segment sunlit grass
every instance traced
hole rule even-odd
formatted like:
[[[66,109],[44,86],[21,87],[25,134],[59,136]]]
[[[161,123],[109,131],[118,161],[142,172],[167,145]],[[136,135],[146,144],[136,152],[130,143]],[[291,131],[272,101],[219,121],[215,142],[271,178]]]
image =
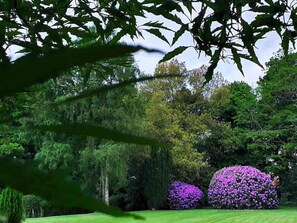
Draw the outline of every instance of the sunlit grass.
[[[146,218],[146,221],[134,220],[130,218],[114,218],[98,213],[78,215],[63,216],[39,218],[31,218],[26,220],[25,223],[96,223],[117,223],[115,222],[124,223],[136,222],[157,223],[214,223],[218,222],[223,223],[291,223],[297,223],[297,207],[281,207],[280,209],[272,210],[240,210],[236,211],[228,210],[222,210],[204,209],[181,211],[146,211],[134,212]]]

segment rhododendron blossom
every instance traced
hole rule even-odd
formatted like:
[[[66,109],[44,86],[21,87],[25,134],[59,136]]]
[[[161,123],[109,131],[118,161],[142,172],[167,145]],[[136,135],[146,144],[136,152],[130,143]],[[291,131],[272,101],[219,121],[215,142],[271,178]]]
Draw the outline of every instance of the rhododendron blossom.
[[[176,210],[189,209],[195,208],[199,206],[202,198],[203,196],[203,192],[198,188],[196,186],[177,181],[174,181],[171,185],[171,187],[168,192],[168,196],[167,200],[168,206],[172,209]]]
[[[255,168],[248,166],[235,166],[221,169],[215,173],[211,181],[209,186],[208,197],[209,202],[214,208],[239,209],[268,209],[277,208],[279,204],[276,188],[272,186],[272,181],[268,175],[262,172]]]

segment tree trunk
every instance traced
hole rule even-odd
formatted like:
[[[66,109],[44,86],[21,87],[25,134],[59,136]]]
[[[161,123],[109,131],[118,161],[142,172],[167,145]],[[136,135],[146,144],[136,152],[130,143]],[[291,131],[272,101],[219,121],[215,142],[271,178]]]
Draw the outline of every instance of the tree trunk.
[[[44,217],[44,210],[41,206],[40,209],[40,217]]]
[[[108,205],[109,205],[109,179],[105,171],[103,169],[102,171],[101,179],[102,181],[102,198],[105,204]]]

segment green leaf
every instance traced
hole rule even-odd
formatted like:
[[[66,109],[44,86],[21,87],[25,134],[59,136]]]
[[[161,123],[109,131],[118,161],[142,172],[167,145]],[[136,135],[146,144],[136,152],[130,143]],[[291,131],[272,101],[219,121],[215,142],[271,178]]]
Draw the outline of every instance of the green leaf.
[[[120,132],[103,127],[84,124],[64,124],[62,125],[53,125],[35,126],[34,128],[39,130],[42,131],[51,131],[59,134],[63,134],[78,135],[88,137],[94,137],[103,139],[112,140],[116,142],[121,142],[142,145],[150,145],[152,146],[168,148],[168,145],[154,140],[143,137],[133,135],[124,133],[120,133]]]
[[[178,24],[183,25],[183,23],[179,17],[177,15],[169,13],[164,12],[162,15],[163,16],[167,19],[173,21]]]
[[[238,68],[244,77],[244,73],[242,68],[241,59],[238,53],[236,48],[232,47],[231,49],[233,56],[234,61],[236,64]]]
[[[243,27],[242,31],[243,35],[249,40],[251,45],[255,44],[254,43],[253,38],[253,34],[254,32],[252,28],[245,20],[241,19],[242,29]]]
[[[176,2],[172,0],[165,0],[161,7],[162,8],[167,11],[171,12],[175,10],[178,12],[183,12],[183,10],[180,5]]]
[[[146,31],[156,36],[162,40],[168,43],[169,45],[169,43],[166,37],[161,33],[159,29],[147,29]]]
[[[296,12],[297,14],[297,9],[293,10],[291,13],[291,17],[293,24],[295,30],[297,30],[297,17]]]
[[[122,37],[123,37],[127,34],[126,30],[122,30],[120,31],[113,36],[109,43],[114,44],[118,43]]]
[[[208,7],[203,7],[199,13],[197,17],[194,17],[196,18],[192,21],[194,22],[192,29],[192,31],[195,35],[196,34],[198,29],[201,29],[201,25],[205,15],[207,8]]]
[[[186,7],[190,14],[191,16],[192,14],[193,9],[195,11],[196,11],[194,7],[193,6],[192,2],[184,1],[182,1],[182,4]]]
[[[209,84],[209,82],[212,78],[215,68],[217,67],[218,61],[217,62],[213,62],[208,68],[207,71],[204,76],[205,78],[205,82],[203,84],[203,88],[208,82]]]
[[[166,54],[159,62],[159,63],[167,61],[171,59],[177,55],[181,54],[184,51],[189,47],[185,46],[181,46],[179,47],[178,47],[172,51]]]
[[[166,30],[174,32],[173,31],[173,30],[167,27],[163,26],[163,23],[159,22],[147,22],[147,23],[140,25],[143,26],[153,27]]]
[[[63,104],[73,102],[100,94],[104,93],[111,90],[127,86],[131,84],[156,79],[168,78],[173,77],[178,77],[181,75],[177,75],[168,74],[164,75],[152,76],[147,77],[143,77],[136,79],[132,79],[123,81],[119,83],[107,86],[106,86],[96,89],[90,91],[84,92],[77,96],[72,97],[64,100],[60,102],[57,103],[59,104]]]
[[[8,186],[25,194],[35,194],[49,201],[50,203],[69,208],[73,207],[77,207],[93,211],[99,211],[103,213],[117,217],[123,216],[132,217],[136,219],[144,219],[140,216],[122,212],[121,210],[115,207],[105,205],[103,202],[85,194],[78,185],[68,180],[66,174],[60,170],[50,171],[42,171],[35,167],[32,163],[26,162],[19,162],[15,160],[4,159],[0,159],[0,180],[2,185]]]
[[[283,34],[282,44],[281,42],[281,44],[284,51],[284,55],[287,56],[288,54],[289,46],[290,34],[288,30],[286,29]]]
[[[270,14],[274,14],[278,13],[278,12],[275,7],[271,6],[258,6],[260,7],[255,7],[250,11],[257,12]]]
[[[0,83],[0,96],[10,95],[14,93],[20,92],[34,84],[43,82],[51,78],[57,77],[62,73],[75,66],[81,66],[87,63],[92,63],[99,60],[120,57],[140,50],[144,50],[148,52],[159,52],[161,51],[148,49],[140,46],[134,46],[115,44],[117,45],[93,45],[82,48],[70,48],[58,50],[54,50],[42,56],[36,57],[32,55],[27,55],[19,59],[12,64],[1,70]]]
[[[263,68],[262,64],[259,61],[254,50],[255,41],[254,38],[254,32],[252,28],[245,20],[241,19],[242,27],[242,39],[244,46],[248,51],[251,57],[253,62],[257,64],[261,67]]]
[[[205,82],[203,83],[203,87],[212,79],[215,68],[216,68],[220,58],[220,53],[221,55],[222,48],[218,48],[220,49],[217,49],[211,58],[211,64],[208,68],[206,74],[204,76],[205,78]]]
[[[178,39],[180,38],[182,34],[184,34],[188,27],[186,25],[182,25],[180,29],[177,31],[176,31],[172,41],[171,46],[175,44]]]

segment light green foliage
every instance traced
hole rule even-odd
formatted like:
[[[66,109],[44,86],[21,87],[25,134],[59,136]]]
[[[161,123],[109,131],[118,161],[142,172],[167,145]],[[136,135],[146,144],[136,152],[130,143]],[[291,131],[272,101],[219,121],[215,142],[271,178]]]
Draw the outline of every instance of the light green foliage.
[[[187,78],[187,71],[184,64],[172,59],[170,62],[158,65],[155,70],[155,75],[163,74],[165,72],[172,74],[177,74],[181,76],[180,78],[171,78],[167,80],[155,80],[149,83],[141,89],[141,93],[148,99],[145,116],[144,127],[150,135],[167,143],[172,145],[171,151],[173,160],[171,173],[173,178],[177,180],[185,181],[189,183],[201,183],[202,175],[202,169],[208,165],[203,159],[203,154],[197,152],[194,146],[198,135],[205,130],[205,126],[199,117],[206,107],[205,105],[206,101],[198,88],[193,92],[186,88]]]
[[[46,142],[44,142],[41,147],[39,152],[35,155],[35,160],[39,162],[39,166],[41,169],[48,170],[54,170],[60,168],[68,168],[72,166],[74,162],[74,156],[70,145],[68,144],[58,143],[50,141]]]
[[[0,157],[13,158],[17,158],[22,157],[22,156],[24,153],[24,148],[20,145],[16,143],[11,143],[7,144],[4,144],[0,145]]]
[[[8,223],[19,223],[23,220],[25,216],[23,204],[23,195],[20,193],[14,190],[9,188],[5,188],[2,192],[1,194],[0,207],[0,211],[6,218]]]
[[[101,198],[102,187],[97,186],[101,184],[107,175],[112,183],[111,184],[111,189],[114,189],[122,185],[126,182],[127,176],[128,161],[131,147],[121,144],[116,144],[111,142],[107,142],[94,148],[89,147],[83,150],[81,154],[80,163],[80,169],[82,176],[82,183],[86,188],[97,196]]]

